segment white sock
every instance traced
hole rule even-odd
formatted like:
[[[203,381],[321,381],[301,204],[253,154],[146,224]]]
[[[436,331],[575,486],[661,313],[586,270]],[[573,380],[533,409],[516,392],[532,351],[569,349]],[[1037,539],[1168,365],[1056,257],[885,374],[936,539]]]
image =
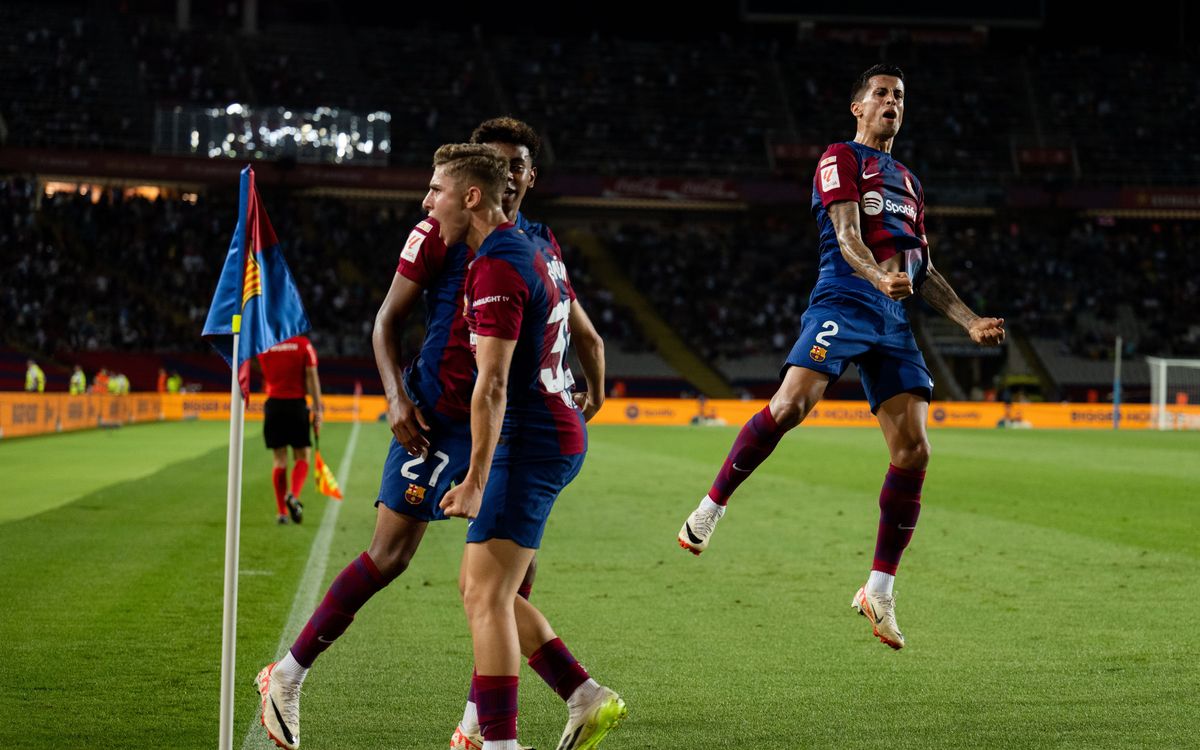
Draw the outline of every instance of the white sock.
[[[593,679],[589,678],[576,689],[567,700],[567,705],[570,715],[574,716],[580,711],[594,700],[596,695],[602,690],[601,686]]]
[[[518,750],[517,739],[509,739],[507,740],[485,740],[483,746],[483,750]]]
[[[880,571],[872,570],[869,575],[865,588],[867,592],[874,594],[892,595],[895,576]]]
[[[706,495],[700,503],[699,508],[701,510],[710,513],[715,512],[722,518],[726,510],[726,507],[716,503]]]
[[[306,676],[309,669],[301,666],[295,659],[289,649],[284,658],[279,661],[272,673],[274,676],[278,676],[280,679],[297,684],[302,683]]]
[[[481,734],[481,729],[478,718],[477,705],[471,701],[467,701],[465,707],[462,719],[459,726],[464,733],[469,734]]]

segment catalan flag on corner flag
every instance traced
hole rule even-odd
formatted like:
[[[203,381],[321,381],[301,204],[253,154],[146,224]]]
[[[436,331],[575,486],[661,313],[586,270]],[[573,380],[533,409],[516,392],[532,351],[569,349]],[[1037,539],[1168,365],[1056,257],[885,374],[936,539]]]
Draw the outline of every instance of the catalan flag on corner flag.
[[[311,326],[303,307],[297,287],[283,256],[280,245],[257,191],[253,169],[249,165],[241,171],[238,221],[202,334],[238,372],[243,398],[249,398],[249,367],[252,359],[273,345],[309,330]],[[233,334],[240,333],[237,362],[233,363]]]

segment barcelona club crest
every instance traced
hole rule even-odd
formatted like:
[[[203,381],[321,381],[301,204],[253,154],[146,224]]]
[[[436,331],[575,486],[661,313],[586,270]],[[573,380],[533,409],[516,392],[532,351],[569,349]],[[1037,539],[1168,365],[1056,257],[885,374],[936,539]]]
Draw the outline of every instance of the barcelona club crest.
[[[404,495],[407,502],[413,505],[420,505],[424,500],[426,492],[426,488],[415,484],[410,484]]]
[[[816,362],[823,362],[826,358],[827,350],[819,345],[814,345],[810,351],[810,358]]]

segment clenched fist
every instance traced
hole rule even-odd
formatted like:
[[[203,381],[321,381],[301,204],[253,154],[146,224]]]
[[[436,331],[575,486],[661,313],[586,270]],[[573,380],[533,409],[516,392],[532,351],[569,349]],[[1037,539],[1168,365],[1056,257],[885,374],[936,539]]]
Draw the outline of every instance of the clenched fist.
[[[1003,342],[1005,338],[1004,319],[1000,318],[987,318],[981,317],[974,320],[968,327],[967,331],[974,343],[983,346],[994,346]]]
[[[889,298],[895,300],[901,300],[913,295],[913,286],[911,278],[904,272],[884,273],[875,284],[876,288]]]

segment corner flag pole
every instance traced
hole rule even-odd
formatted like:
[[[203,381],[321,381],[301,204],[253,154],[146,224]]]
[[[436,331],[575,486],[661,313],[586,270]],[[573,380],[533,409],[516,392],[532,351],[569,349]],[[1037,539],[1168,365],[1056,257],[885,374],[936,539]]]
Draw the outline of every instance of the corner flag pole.
[[[244,405],[238,377],[239,369],[237,365],[241,322],[241,315],[234,315],[232,321],[233,343],[230,426],[224,582],[222,637],[219,750],[233,750],[233,689],[235,674],[235,666],[241,499],[243,452]]]

